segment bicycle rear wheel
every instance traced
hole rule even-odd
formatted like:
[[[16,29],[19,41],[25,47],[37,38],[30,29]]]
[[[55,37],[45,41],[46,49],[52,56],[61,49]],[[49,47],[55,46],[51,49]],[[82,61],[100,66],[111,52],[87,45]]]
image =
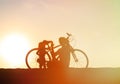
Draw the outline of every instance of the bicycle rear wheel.
[[[74,49],[74,51],[71,55],[70,62],[70,67],[73,68],[88,68],[89,62],[89,60],[86,53],[79,49]],[[75,54],[76,58],[77,56],[78,62],[75,62],[74,57],[73,59],[73,54]]]
[[[39,68],[39,63],[37,61],[38,57],[39,58],[37,54],[36,53],[38,49],[39,48],[34,48],[30,50],[29,50],[27,54],[26,55],[25,61],[28,68],[30,69],[35,68]],[[48,52],[45,57],[47,63],[47,61],[51,61],[50,60],[48,57],[49,53],[48,55]]]
[[[29,69],[34,68],[38,68],[39,64],[38,66],[37,61],[38,56],[34,54],[37,52],[34,52],[38,50],[38,48],[34,48],[30,50],[29,50],[27,54],[26,55],[25,61],[27,66]],[[31,52],[32,52],[32,53],[31,54]]]

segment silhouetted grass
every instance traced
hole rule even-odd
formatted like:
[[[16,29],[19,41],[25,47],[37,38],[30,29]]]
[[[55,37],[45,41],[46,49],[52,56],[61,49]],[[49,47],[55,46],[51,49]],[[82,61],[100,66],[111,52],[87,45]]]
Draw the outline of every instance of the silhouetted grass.
[[[49,69],[45,70],[35,69],[28,70],[30,69],[0,69],[0,84],[120,84],[120,68],[94,68],[82,69],[78,69],[70,68],[68,69]]]

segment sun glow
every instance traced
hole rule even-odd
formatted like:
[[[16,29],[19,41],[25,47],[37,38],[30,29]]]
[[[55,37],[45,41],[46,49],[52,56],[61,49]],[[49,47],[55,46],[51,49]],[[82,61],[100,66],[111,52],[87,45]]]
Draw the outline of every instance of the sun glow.
[[[1,44],[0,53],[3,57],[5,61],[9,64],[9,66],[13,67],[17,67],[20,66],[25,63],[24,59],[25,61],[25,55],[29,48],[29,44],[27,38],[24,38],[26,37],[18,34],[11,34],[13,35],[9,35],[3,39]]]

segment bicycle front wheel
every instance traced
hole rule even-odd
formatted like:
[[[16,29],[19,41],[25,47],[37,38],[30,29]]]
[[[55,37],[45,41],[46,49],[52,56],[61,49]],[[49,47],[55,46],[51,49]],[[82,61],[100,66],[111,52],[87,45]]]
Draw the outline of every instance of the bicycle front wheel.
[[[89,61],[88,57],[86,53],[79,49],[74,49],[74,51],[71,55],[70,62],[70,67],[73,68],[88,68],[89,62]],[[77,61],[76,63],[73,57],[74,54],[77,58],[78,59],[78,63]]]

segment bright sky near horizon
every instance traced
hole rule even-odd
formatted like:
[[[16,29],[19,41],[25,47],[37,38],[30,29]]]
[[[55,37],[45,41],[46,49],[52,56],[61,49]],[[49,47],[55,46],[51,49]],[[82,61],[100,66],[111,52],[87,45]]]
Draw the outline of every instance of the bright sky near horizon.
[[[37,47],[38,42],[44,40],[42,39],[53,40],[57,46],[58,37],[62,36],[66,36],[65,33],[68,32],[73,34],[76,41],[75,46],[76,47],[86,52],[89,58],[90,63],[89,67],[120,67],[120,13],[120,1],[118,0],[0,0],[0,68],[22,68],[26,67],[26,66],[24,62],[25,55],[28,50],[32,48]],[[19,62],[18,60],[19,57]],[[13,61],[16,60],[18,61]]]

